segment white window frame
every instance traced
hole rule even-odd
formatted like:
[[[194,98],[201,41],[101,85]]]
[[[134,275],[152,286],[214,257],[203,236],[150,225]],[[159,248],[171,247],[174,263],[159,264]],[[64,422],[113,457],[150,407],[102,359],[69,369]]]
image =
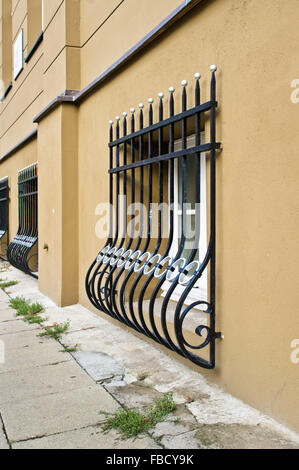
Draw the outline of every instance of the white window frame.
[[[206,155],[203,151],[200,158],[200,225],[199,248],[199,261],[202,262],[205,257],[207,249],[207,194],[206,161]],[[178,169],[179,159],[175,159],[174,170],[174,233],[173,242],[170,251],[169,256],[174,258],[178,250],[179,242],[179,216],[183,212],[178,208],[179,196],[179,180]],[[201,277],[190,292],[185,302],[186,306],[198,300],[207,301],[208,287],[208,282],[207,269],[205,269]],[[186,287],[182,285],[178,284],[171,297],[171,300],[179,301]],[[197,144],[195,141],[196,137],[195,135],[187,136],[187,148],[193,147]],[[161,296],[165,296],[168,290],[171,286],[171,282],[165,281],[162,287],[163,292]],[[182,150],[181,149],[182,142],[181,139],[174,142],[174,151]],[[202,145],[205,141],[205,133],[204,131],[200,133],[200,142]],[[187,210],[187,215],[195,215],[195,210]],[[193,158],[189,156],[188,158]]]
[[[13,47],[13,63],[14,77],[15,81],[23,69],[23,29],[21,29],[18,34],[14,42]]]

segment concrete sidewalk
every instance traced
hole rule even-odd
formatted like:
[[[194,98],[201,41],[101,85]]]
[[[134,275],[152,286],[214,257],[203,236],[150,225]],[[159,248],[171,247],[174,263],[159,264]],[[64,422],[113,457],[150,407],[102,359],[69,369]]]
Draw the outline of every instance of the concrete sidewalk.
[[[129,332],[101,318],[79,305],[64,308],[60,308],[38,291],[36,280],[9,266],[2,264],[0,278],[20,281],[17,285],[0,292],[0,343],[5,349],[5,361],[0,366],[0,449],[88,449],[147,449],[246,448],[299,448],[299,436],[245,404],[206,382],[199,372],[195,372]],[[121,406],[145,408],[171,390],[178,408],[165,421],[160,423],[149,433],[137,439],[122,440],[116,432],[103,433],[101,427],[105,419],[101,411],[114,412]],[[21,295],[32,301],[38,301],[45,306],[45,315],[48,319],[43,326],[70,320],[70,326],[60,343],[50,338],[41,338],[36,335],[42,330],[40,325],[28,325],[8,306],[10,298]],[[76,346],[77,351],[70,354],[61,352],[64,346],[69,347]]]

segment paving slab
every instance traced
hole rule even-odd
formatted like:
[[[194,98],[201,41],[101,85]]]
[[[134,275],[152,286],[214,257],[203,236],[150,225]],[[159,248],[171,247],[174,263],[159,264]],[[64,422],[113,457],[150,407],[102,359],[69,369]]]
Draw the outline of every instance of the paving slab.
[[[142,383],[132,384],[129,385],[122,381],[113,381],[110,383],[105,383],[105,387],[119,402],[123,406],[130,409],[135,408],[142,409],[147,408],[154,403],[154,400],[161,399],[164,395],[155,390],[151,388],[142,386]]]
[[[135,439],[122,440],[116,432],[112,431],[106,434],[102,434],[100,427],[88,427],[88,428],[71,431],[46,437],[13,444],[12,449],[162,449],[154,440],[147,437],[143,437]]]
[[[10,309],[7,305],[5,309],[1,309],[0,307],[0,323],[8,321],[17,321],[15,320],[21,321],[21,318],[17,317],[16,318],[15,311],[16,310]]]
[[[9,309],[12,313],[13,316],[14,312],[13,310],[9,308],[9,302],[3,301],[0,300],[0,315],[4,314],[3,313],[3,311],[8,311]],[[9,300],[8,297],[7,299]]]
[[[19,402],[34,397],[87,387],[93,383],[90,377],[74,362],[64,362],[53,365],[40,366],[15,372],[4,373],[0,375],[0,404]]]
[[[6,292],[11,296],[13,297],[20,296],[24,297],[29,300],[30,300],[32,296],[36,294],[36,280],[32,278],[33,279],[29,279],[25,278],[24,280],[19,281],[19,283],[13,286],[6,288]]]
[[[12,320],[14,321],[2,322],[0,324],[0,336],[5,335],[12,333],[16,333],[19,332],[36,330],[40,328],[39,326],[35,324],[31,325],[22,321],[16,320]]]
[[[35,289],[33,287],[31,292],[25,294],[25,292],[19,287],[9,294],[11,298],[20,297],[25,297],[28,301],[41,303],[44,307],[48,308],[49,307],[57,307],[55,303],[53,301],[37,290],[37,283]]]
[[[0,275],[1,279],[14,280],[20,281],[23,280],[25,281],[32,278],[29,276],[23,272],[14,268],[10,265],[8,264],[5,270],[1,270]]]
[[[37,337],[38,331],[32,330],[26,331],[20,331],[16,333],[5,334],[0,336],[1,341],[5,343],[5,350],[12,349],[19,349],[28,348],[34,345],[43,344],[47,342],[55,342],[55,339],[48,339]]]
[[[2,288],[0,288],[0,305],[3,302],[8,302],[9,300],[8,296]]]
[[[26,369],[44,365],[55,364],[61,362],[71,361],[73,357],[68,353],[63,353],[60,351],[64,348],[57,342],[48,342],[31,344],[30,347],[16,348],[8,348],[5,352],[5,360],[4,364],[0,364],[0,374],[7,372],[22,371]]]
[[[93,384],[95,385],[66,392],[49,395],[19,402],[1,405],[1,412],[9,440],[14,442],[63,432],[98,424],[105,421],[105,417],[99,412],[104,410],[109,413],[114,413],[119,407],[118,403],[104,390],[102,386]]]
[[[184,424],[166,421],[162,421],[156,425],[154,430],[153,432],[153,436],[155,437],[166,436],[164,435],[171,436],[175,436],[186,433],[190,431],[190,428]]]
[[[100,325],[102,320],[98,317],[96,315],[91,317],[91,316],[85,314],[85,312],[82,312],[82,308],[79,304],[74,306],[64,308],[54,307],[47,308],[47,315],[50,319],[44,323],[45,326],[50,325],[54,322],[61,323],[71,320],[70,326],[68,330],[68,334],[71,332],[80,330],[81,331],[85,331]]]
[[[161,444],[167,449],[197,449],[201,448],[201,444],[200,441],[196,438],[196,434],[195,430],[190,432],[185,433],[175,436],[164,436],[161,440]]]
[[[114,324],[79,305],[59,309],[50,299],[38,292],[38,282],[10,266],[8,273],[2,273],[3,277],[21,281],[11,288],[11,296],[22,295],[33,301],[38,301],[46,307],[45,316],[49,316],[48,323],[71,321],[69,329],[62,337],[62,342],[68,346],[77,346],[78,350],[74,355],[57,353],[62,347],[52,339],[38,338],[35,330],[0,335],[0,340],[5,342],[6,364],[7,370],[0,371],[0,397],[5,393],[9,399],[18,399],[17,392],[10,389],[24,387],[25,398],[0,405],[0,411],[9,439],[15,442],[13,448],[149,448],[153,445],[159,447],[158,440],[167,449],[228,448],[298,448],[299,436],[267,416],[259,412],[207,382],[203,375],[166,354],[152,344],[138,337],[123,327]],[[120,403],[125,406],[143,408],[153,404],[154,400],[171,391],[178,408],[153,429],[156,442],[149,437],[122,441],[114,431],[104,435],[97,424],[107,419],[99,411],[115,412]],[[7,321],[1,321],[7,314],[8,296],[0,293],[0,326],[8,322],[17,328],[19,322],[8,316]],[[66,364],[73,364],[85,375],[89,385],[81,385],[77,377],[64,372],[71,369],[62,364],[67,356]],[[46,374],[42,369],[54,371],[56,366],[60,372],[55,378],[53,372]],[[51,360],[61,355],[63,359],[57,363]],[[104,387],[96,384],[97,380],[105,382]]]
[[[77,352],[72,353],[72,355],[80,365],[92,378],[96,382],[100,381],[117,376],[122,376],[126,373],[123,367],[118,361],[104,353],[88,352],[77,351]]]

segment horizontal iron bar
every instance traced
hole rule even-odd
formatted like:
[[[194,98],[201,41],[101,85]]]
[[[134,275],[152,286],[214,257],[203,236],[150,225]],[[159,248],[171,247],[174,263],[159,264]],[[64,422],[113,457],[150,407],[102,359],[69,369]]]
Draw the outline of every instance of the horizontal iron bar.
[[[221,145],[220,143],[211,144],[211,143],[201,145],[178,151],[143,160],[126,165],[125,165],[108,170],[108,173],[116,173],[148,165],[151,165],[163,161],[167,161],[172,159],[190,155],[196,153],[200,153],[213,150],[214,149],[219,149]]]
[[[31,181],[35,179],[37,180],[37,175],[30,177],[20,181],[17,183],[20,185],[27,182]]]
[[[2,198],[1,197],[0,202],[8,201],[10,199],[7,197],[6,198]]]
[[[212,108],[216,108],[218,104],[217,101],[209,101],[181,113],[158,122],[152,125],[120,138],[113,141],[108,144],[109,147],[113,147],[121,144],[130,140],[149,133],[167,126],[174,123],[178,122],[189,117],[191,117],[199,113],[207,111]]]
[[[21,198],[28,197],[33,195],[37,195],[38,193],[36,190],[35,192],[27,193],[20,195],[19,194],[19,198]]]

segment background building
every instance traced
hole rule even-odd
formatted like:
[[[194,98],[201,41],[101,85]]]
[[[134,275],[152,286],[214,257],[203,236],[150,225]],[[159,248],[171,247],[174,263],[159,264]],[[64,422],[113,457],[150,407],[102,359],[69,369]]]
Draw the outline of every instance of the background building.
[[[159,113],[158,91],[164,93],[165,116],[169,116],[169,86],[176,87],[175,114],[180,112],[181,80],[187,80],[188,102],[193,102],[195,89],[194,73],[201,72],[201,102],[210,100],[210,64],[217,64],[217,140],[224,148],[217,156],[216,302],[217,330],[224,338],[216,341],[216,366],[214,370],[197,369],[229,392],[299,431],[299,364],[291,360],[295,338],[299,338],[298,241],[299,194],[298,176],[298,107],[294,93],[298,74],[297,46],[298,41],[299,4],[297,0],[208,0],[183,2],[179,0],[43,0],[1,0],[1,40],[0,73],[3,84],[0,123],[0,178],[8,177],[9,193],[9,241],[14,238],[19,229],[18,172],[37,162],[38,180],[38,266],[39,288],[59,305],[82,304],[92,309],[85,290],[85,276],[93,260],[107,241],[97,238],[95,228],[100,215],[96,210],[99,203],[109,201],[109,120],[118,116],[127,111],[129,126],[130,109],[142,102],[147,126],[147,98],[154,97],[153,110],[155,122]],[[208,120],[201,123],[207,143],[211,138]]]

